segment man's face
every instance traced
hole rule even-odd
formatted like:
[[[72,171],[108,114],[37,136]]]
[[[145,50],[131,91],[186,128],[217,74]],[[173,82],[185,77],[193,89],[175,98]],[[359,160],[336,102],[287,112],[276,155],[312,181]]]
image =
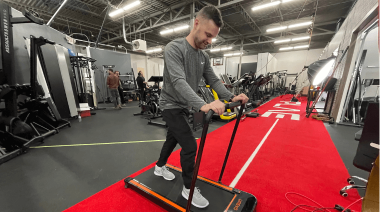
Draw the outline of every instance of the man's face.
[[[113,72],[112,71],[108,71],[109,75],[113,75]]]
[[[194,40],[195,44],[198,49],[205,49],[207,45],[211,44],[212,42],[212,38],[215,38],[218,34],[220,29],[219,28],[214,22],[213,20],[206,19],[202,17],[200,17],[195,19],[194,23],[195,35]]]
[[[115,76],[119,76],[119,72],[114,73],[117,75]]]

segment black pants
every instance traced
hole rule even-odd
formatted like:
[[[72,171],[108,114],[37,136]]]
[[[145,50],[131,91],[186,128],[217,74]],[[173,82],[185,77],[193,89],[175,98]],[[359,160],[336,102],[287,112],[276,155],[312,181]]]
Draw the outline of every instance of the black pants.
[[[180,154],[180,160],[182,168],[182,175],[185,187],[188,189],[191,187],[191,183],[192,179],[197,149],[197,144],[192,132],[191,128],[188,123],[188,118],[189,112],[185,109],[167,109],[162,112],[163,119],[166,123],[168,127],[167,135],[165,143],[163,145],[161,152],[160,157],[156,165],[160,167],[165,165],[174,148],[176,147],[177,143],[182,147]]]
[[[124,104],[126,103],[123,92],[123,89],[118,88],[118,91],[121,99],[121,103]]]

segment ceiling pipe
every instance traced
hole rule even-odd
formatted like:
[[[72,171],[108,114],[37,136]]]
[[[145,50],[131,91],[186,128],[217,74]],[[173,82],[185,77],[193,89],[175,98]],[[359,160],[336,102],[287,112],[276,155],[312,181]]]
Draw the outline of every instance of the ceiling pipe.
[[[123,36],[124,40],[127,44],[132,45],[132,43],[130,42],[128,42],[126,35],[125,25],[125,21],[123,16],[123,27],[122,25],[123,29]]]

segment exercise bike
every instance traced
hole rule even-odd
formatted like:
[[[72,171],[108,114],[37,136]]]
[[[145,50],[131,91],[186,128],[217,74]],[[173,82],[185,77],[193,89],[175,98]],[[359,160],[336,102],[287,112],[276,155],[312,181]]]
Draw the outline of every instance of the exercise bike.
[[[137,96],[139,96],[139,107],[141,107],[141,112],[139,113],[135,113],[134,116],[141,115],[148,115],[148,120],[149,120],[148,124],[156,125],[160,126],[167,127],[165,123],[156,122],[152,121],[153,119],[160,118],[162,117],[161,110],[159,106],[160,91],[159,83],[163,81],[163,77],[161,76],[153,76],[147,81],[150,82],[155,82],[155,86],[147,86],[144,91],[145,92],[140,92],[142,91],[138,89]]]

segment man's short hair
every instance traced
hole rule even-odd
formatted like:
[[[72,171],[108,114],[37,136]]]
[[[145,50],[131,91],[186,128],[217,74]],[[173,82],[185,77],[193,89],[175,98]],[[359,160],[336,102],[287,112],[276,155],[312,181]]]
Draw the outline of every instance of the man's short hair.
[[[141,70],[139,73],[138,71],[138,76],[141,76],[142,75]]]
[[[224,24],[223,22],[221,13],[219,9],[214,6],[210,5],[211,6],[206,6],[201,9],[198,13],[197,16],[201,16],[207,19],[212,20],[213,20],[216,25],[220,28],[222,28]]]
[[[113,72],[113,69],[107,69],[112,72]]]

